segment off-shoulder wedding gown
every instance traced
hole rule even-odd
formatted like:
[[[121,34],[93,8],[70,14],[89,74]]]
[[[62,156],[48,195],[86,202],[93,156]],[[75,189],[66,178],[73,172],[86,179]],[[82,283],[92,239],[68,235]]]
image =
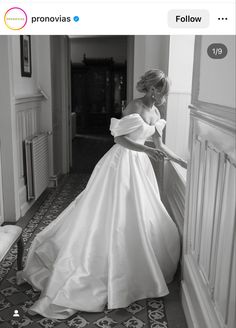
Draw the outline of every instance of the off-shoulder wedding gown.
[[[27,281],[36,289],[41,291],[40,297],[30,308],[31,313],[38,313],[45,317],[61,319],[69,317],[78,310],[92,312],[103,311],[105,304],[110,309],[126,307],[135,300],[151,297],[160,297],[168,294],[167,283],[171,281],[176,270],[179,258],[180,247],[179,236],[176,226],[170,217],[161,201],[157,183],[151,163],[146,153],[130,150],[116,143],[99,161],[95,167],[85,189],[54,221],[35,237],[29,251],[24,270],[17,273],[18,282]],[[127,135],[137,143],[143,143],[157,130],[161,134],[166,121],[160,119],[152,126],[146,123],[139,114],[134,113],[120,119],[112,118],[110,128],[112,136]]]

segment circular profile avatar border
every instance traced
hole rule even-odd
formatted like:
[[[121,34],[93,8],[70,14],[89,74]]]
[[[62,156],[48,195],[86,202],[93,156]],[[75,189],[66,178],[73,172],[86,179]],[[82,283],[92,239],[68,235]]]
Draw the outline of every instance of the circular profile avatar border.
[[[13,7],[9,9],[5,12],[4,19],[5,24],[9,29],[14,30],[19,30],[23,28],[24,28],[27,23],[27,15],[25,11],[22,8],[18,7]]]

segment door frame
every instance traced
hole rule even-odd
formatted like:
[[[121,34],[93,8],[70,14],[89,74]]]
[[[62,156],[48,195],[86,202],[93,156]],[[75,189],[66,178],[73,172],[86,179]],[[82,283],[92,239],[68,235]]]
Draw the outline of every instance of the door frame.
[[[62,58],[61,67],[62,72],[61,73],[61,87],[62,93],[61,97],[62,101],[62,173],[65,174],[69,173],[70,169],[72,165],[72,145],[71,122],[71,75],[70,52],[70,42],[68,36],[61,36],[61,54]]]

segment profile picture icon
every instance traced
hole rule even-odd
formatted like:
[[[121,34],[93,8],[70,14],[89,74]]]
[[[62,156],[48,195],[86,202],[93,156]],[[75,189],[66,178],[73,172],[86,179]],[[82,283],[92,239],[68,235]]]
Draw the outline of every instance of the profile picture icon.
[[[5,24],[9,29],[14,30],[20,30],[25,27],[25,26],[27,23],[27,15],[25,11],[22,8],[18,7],[13,7],[9,9],[5,12],[4,19]]]
[[[14,311],[13,317],[20,317],[19,312],[16,308]]]

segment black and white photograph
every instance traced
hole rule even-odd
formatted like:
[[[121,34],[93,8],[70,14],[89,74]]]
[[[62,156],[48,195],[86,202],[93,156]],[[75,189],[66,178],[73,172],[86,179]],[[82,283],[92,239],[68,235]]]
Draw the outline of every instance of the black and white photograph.
[[[235,100],[235,37],[229,35],[25,35],[1,35],[0,40],[0,296],[0,328],[189,328],[236,328],[236,250],[235,187],[236,157],[235,142],[236,123]]]

